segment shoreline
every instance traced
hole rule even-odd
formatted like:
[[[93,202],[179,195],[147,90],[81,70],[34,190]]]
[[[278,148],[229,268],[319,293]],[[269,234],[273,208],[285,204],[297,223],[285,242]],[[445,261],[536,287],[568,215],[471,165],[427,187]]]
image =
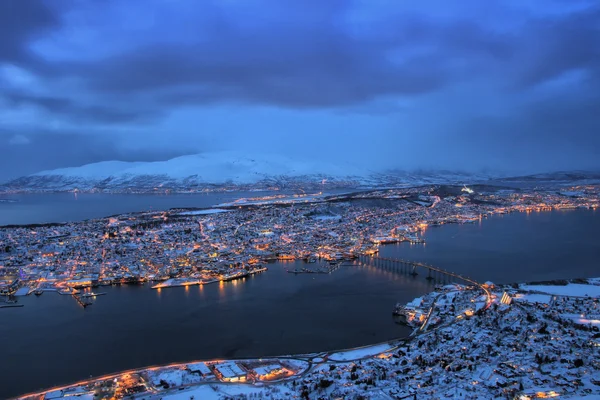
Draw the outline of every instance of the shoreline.
[[[387,360],[397,351],[403,353],[402,349],[407,348],[417,339],[433,336],[438,337],[438,332],[449,329],[468,320],[484,318],[492,300],[495,308],[508,310],[510,306],[504,302],[504,294],[501,300],[499,294],[511,288],[506,286],[498,287],[491,286],[489,292],[484,283],[479,289],[485,288],[490,303],[478,313],[465,317],[461,314],[448,318],[443,322],[428,330],[416,330],[417,333],[405,338],[398,338],[377,343],[345,349],[300,354],[263,357],[253,357],[229,359],[205,359],[148,366],[121,371],[71,383],[28,393],[15,397],[11,399],[38,399],[47,393],[70,390],[105,381],[116,380],[124,376],[134,375],[148,377],[155,373],[167,373],[173,370],[190,370],[191,366],[198,364],[209,365],[215,372],[220,365],[246,365],[257,363],[261,365],[294,363],[298,365],[303,363],[307,364],[306,368],[300,368],[290,375],[271,380],[260,379],[250,370],[245,371],[249,380],[237,382],[227,381],[224,376],[212,380],[162,389],[153,387],[148,395],[174,396],[178,393],[187,393],[191,390],[203,390],[204,386],[223,385],[230,387],[242,387],[263,390],[297,380],[319,370],[315,365],[329,365],[329,370],[334,370],[336,365],[354,365],[368,360],[377,359]],[[518,305],[517,310],[525,305],[531,304],[538,306],[538,299],[528,300],[526,296],[537,296],[533,292],[518,289],[513,295],[515,300],[525,298],[525,302]],[[600,297],[600,278],[575,279],[571,281],[586,281],[588,286],[598,288],[598,294],[587,299],[596,303]],[[468,297],[476,295],[478,289],[456,288]],[[436,297],[430,312],[431,314],[440,295],[435,291],[426,295]],[[429,323],[429,315],[423,326]],[[448,289],[447,294],[456,291]],[[418,354],[427,354],[426,351]]]
[[[324,203],[334,203],[342,201],[353,201],[361,199],[360,195],[398,190],[399,191],[414,189],[425,188],[432,186],[447,186],[454,187],[458,185],[425,185],[419,186],[380,188],[357,188],[345,190],[338,193],[334,191],[343,189],[330,188],[334,192],[324,192],[304,194],[292,193],[266,195],[266,199],[247,197],[240,197],[233,201],[217,203],[207,206],[198,207],[192,206],[181,206],[162,208],[155,210],[131,211],[112,213],[103,216],[69,220],[18,224],[13,223],[7,224],[0,224],[0,229],[48,227],[61,226],[122,217],[128,215],[141,215],[149,213],[171,213],[176,217],[194,216],[193,212],[210,213],[214,210],[223,209],[219,212],[228,212],[240,209],[252,209],[267,206],[288,207],[294,205],[312,205]],[[94,195],[113,195],[118,196],[122,195],[167,197],[171,195],[176,196],[199,196],[223,193],[257,193],[270,192],[277,193],[278,190],[266,189],[253,191],[241,191],[235,190],[220,192],[166,193],[113,193],[95,192],[83,193]],[[598,209],[598,204],[592,205],[562,205],[558,206],[546,205],[531,206],[516,210],[510,209],[499,212],[491,212],[490,215],[503,214],[510,214],[518,212],[564,211],[581,209],[594,210]],[[20,193],[16,195],[24,195],[33,194],[38,195],[53,194],[58,195],[73,194],[72,191],[60,192]],[[371,199],[396,200],[402,200],[381,195],[380,197],[371,197]],[[532,190],[531,192],[545,192],[549,189]],[[7,203],[17,203],[20,201],[7,199]],[[473,221],[465,220],[459,223],[468,223]],[[515,187],[507,190],[516,191]],[[193,214],[184,214],[189,211]],[[486,213],[483,218],[489,217]],[[500,185],[496,189],[501,190]],[[458,223],[460,222],[445,222],[449,223]],[[440,224],[435,226],[444,226]]]
[[[505,214],[517,212],[522,213],[528,212],[531,210],[529,208],[523,209],[517,207],[506,210],[506,209],[502,212],[498,212],[492,211],[488,213],[491,217],[498,214]],[[444,220],[439,225],[450,224],[458,224],[462,223],[471,222],[473,221]],[[538,207],[533,205],[532,209],[536,211],[547,211],[554,210],[554,208],[550,208],[543,206]],[[570,210],[577,207],[561,207],[561,210],[566,209]],[[281,357],[274,356],[276,357],[269,357],[264,359],[277,359]],[[364,347],[371,347],[372,345],[361,346]],[[351,351],[355,348],[352,348],[345,351]],[[343,352],[344,350],[337,350],[337,352]],[[144,367],[140,370],[145,370],[148,368]],[[178,363],[175,365],[182,365],[182,363]],[[137,372],[141,369],[136,369]],[[398,340],[397,338],[391,340]],[[245,360],[243,359],[237,359],[240,360]],[[166,365],[171,365],[170,363]],[[115,374],[110,374],[112,376]],[[116,373],[117,374],[121,373]]]

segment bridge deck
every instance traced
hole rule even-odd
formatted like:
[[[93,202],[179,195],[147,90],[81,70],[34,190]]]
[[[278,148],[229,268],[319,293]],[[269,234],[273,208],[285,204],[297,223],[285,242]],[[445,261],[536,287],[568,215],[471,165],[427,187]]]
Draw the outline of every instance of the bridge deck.
[[[439,268],[420,262],[391,258],[375,256],[360,255],[358,259],[362,261],[369,260],[387,262],[395,264],[400,264],[412,266],[414,267],[425,268],[431,271],[450,276],[454,278],[459,279],[474,285],[481,287],[483,285],[478,282],[470,278]]]

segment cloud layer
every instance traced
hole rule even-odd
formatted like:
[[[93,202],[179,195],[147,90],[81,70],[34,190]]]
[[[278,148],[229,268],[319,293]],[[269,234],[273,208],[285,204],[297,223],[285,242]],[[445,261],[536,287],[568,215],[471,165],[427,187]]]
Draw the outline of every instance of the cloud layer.
[[[84,2],[69,0],[7,0],[0,3],[0,153],[19,152],[24,159],[4,177],[78,163],[112,159],[163,159],[178,154],[227,149],[296,153],[308,157],[336,153],[354,157],[359,162],[376,162],[407,168],[487,168],[536,171],[558,168],[599,168],[600,136],[600,7],[593,1],[548,0],[543,3],[501,0],[448,2],[430,0],[412,4],[387,0],[362,1],[275,0],[239,1],[147,0]],[[43,156],[48,141],[53,141],[56,154]],[[0,165],[4,170],[10,157],[3,157]]]

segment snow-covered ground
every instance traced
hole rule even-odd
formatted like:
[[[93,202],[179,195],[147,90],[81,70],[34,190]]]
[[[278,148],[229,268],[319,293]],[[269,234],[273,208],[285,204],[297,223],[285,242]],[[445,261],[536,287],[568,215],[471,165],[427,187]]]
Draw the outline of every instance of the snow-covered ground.
[[[600,297],[600,286],[592,285],[570,283],[566,285],[521,285],[520,288],[522,290],[539,292],[554,295],[589,297]]]
[[[223,203],[216,205],[219,207],[231,207],[242,206],[257,205],[280,204],[305,203],[321,201],[328,195],[326,194],[321,193],[317,194],[297,196],[293,195],[285,196],[275,196],[263,198],[253,198],[249,199],[245,198],[241,198],[232,202]]]
[[[565,318],[569,319],[578,324],[585,325],[591,325],[600,327],[600,315],[595,317],[588,316],[579,314],[561,314],[562,317]]]
[[[187,211],[179,213],[178,215],[206,215],[222,213],[231,211],[230,210],[220,209],[204,209],[206,210],[201,210]]]
[[[514,300],[519,301],[531,303],[548,304],[549,304],[552,298],[551,295],[539,294],[519,294],[515,296],[514,295]]]
[[[311,217],[313,218],[313,219],[321,221],[334,220],[336,221],[341,219],[341,216],[337,215],[319,215]]]
[[[395,347],[387,343],[386,343],[373,346],[369,346],[354,350],[342,352],[334,353],[329,356],[329,360],[336,361],[341,361],[356,360],[367,357],[377,355],[385,352]]]
[[[168,383],[172,387],[178,387],[187,384],[198,383],[202,381],[202,380],[198,375],[192,374],[188,371],[184,369],[178,368],[173,368],[169,369],[165,369],[152,372],[148,374],[152,384],[156,386],[160,385],[161,381]]]
[[[268,388],[246,384],[228,385],[216,384],[200,386],[189,390],[180,391],[176,393],[160,396],[164,400],[188,400],[192,398],[199,400],[218,400],[229,399],[235,396],[248,396],[246,398],[253,396],[263,395],[267,392],[271,392],[277,395],[271,398],[292,398],[294,393],[286,389],[284,385],[271,386]]]

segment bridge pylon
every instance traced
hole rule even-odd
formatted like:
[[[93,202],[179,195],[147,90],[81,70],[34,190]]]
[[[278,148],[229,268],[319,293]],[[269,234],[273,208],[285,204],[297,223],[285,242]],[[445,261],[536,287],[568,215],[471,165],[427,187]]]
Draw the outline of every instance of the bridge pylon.
[[[415,276],[419,275],[418,274],[416,271],[417,266],[416,265],[412,265],[412,270],[410,274],[410,275]]]

